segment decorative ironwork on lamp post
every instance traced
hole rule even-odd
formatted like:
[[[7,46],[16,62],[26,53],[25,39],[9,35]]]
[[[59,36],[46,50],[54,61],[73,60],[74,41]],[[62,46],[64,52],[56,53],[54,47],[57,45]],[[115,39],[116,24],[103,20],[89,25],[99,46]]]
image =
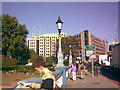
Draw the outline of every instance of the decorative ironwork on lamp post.
[[[61,45],[61,31],[63,23],[61,19],[60,20],[60,16],[59,15],[57,22],[56,22],[59,34],[58,33],[59,43],[58,56],[57,54],[58,60],[57,67],[62,66],[64,66],[63,61],[63,55]]]

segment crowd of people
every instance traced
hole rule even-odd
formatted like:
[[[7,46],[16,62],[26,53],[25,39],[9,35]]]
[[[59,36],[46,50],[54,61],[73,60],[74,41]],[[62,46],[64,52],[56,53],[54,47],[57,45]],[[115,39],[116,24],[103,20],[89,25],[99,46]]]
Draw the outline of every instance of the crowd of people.
[[[72,74],[72,80],[76,80],[77,74],[79,71],[80,73],[80,78],[83,79],[84,79],[86,72],[87,74],[88,68],[87,64],[83,63],[85,62],[79,63],[81,62],[77,61],[74,63],[73,64],[71,68]]]

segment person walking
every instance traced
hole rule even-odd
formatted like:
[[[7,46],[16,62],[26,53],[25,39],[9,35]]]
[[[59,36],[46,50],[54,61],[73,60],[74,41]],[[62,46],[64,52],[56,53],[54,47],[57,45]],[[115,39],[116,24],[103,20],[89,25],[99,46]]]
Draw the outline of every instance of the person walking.
[[[85,75],[87,75],[88,69],[88,62],[83,64],[85,65]]]
[[[76,64],[76,69],[77,67],[76,73],[77,73],[79,66],[79,61],[77,59]]]
[[[75,62],[72,67],[71,67],[73,80],[76,80],[76,72],[77,70]]]
[[[86,68],[84,64],[84,63],[83,61],[79,67],[81,78],[82,80],[84,78],[85,74]]]
[[[46,89],[53,90],[54,87],[55,89],[55,77],[51,71],[45,66],[45,64],[44,60],[39,60],[39,59],[35,61],[32,66],[34,67],[32,68],[35,68],[38,73],[43,74],[44,74],[39,84],[35,83],[22,83],[21,89],[22,88],[27,88],[28,86],[34,89],[37,88],[42,89]]]

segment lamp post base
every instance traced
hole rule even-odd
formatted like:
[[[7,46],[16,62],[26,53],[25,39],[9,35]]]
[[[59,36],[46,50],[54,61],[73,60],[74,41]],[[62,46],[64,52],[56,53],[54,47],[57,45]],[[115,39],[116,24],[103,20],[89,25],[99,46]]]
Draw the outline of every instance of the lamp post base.
[[[57,67],[64,66],[63,61],[64,61],[63,58],[63,53],[62,52],[58,52],[58,62]]]

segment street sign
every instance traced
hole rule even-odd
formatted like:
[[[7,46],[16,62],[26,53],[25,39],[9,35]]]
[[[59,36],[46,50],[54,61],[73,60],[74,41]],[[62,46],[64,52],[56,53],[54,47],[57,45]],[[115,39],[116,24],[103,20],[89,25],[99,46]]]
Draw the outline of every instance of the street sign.
[[[86,58],[86,56],[82,56],[82,58]]]
[[[95,59],[96,57],[96,55],[94,54],[92,55],[91,55],[90,59]]]
[[[95,54],[95,46],[85,46],[85,53],[87,57],[88,55],[88,57],[93,54]]]
[[[88,56],[88,57],[93,54],[93,50],[87,50],[86,52],[86,56]]]
[[[85,52],[86,56],[91,58],[92,55],[95,54],[95,46],[85,46]],[[94,76],[94,72],[93,63],[93,59],[92,61],[92,76]]]
[[[85,46],[85,50],[95,50],[95,46]]]

